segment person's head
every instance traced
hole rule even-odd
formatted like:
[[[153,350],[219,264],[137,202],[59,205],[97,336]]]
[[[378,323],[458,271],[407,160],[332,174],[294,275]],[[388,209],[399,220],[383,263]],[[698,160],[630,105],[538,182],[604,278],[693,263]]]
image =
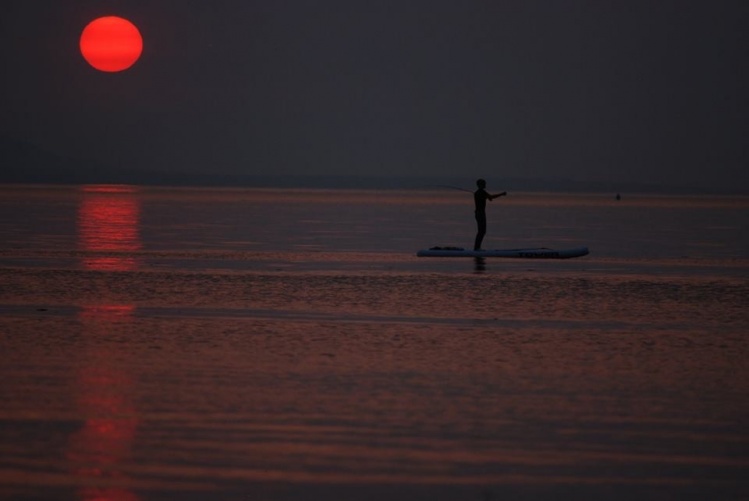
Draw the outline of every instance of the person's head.
[[[476,182],[477,187],[482,189],[486,187],[486,181],[483,179],[478,179]]]

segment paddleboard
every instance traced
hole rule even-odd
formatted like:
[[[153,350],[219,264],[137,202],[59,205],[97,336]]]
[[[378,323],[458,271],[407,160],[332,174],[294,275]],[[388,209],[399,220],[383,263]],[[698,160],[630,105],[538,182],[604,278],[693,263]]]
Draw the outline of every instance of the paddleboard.
[[[489,250],[481,250],[477,251],[456,247],[451,247],[433,247],[429,249],[420,250],[416,253],[418,257],[490,257],[513,258],[542,259],[565,259],[579,257],[587,255],[589,251],[587,247],[582,247],[558,250],[546,248],[509,249]]]

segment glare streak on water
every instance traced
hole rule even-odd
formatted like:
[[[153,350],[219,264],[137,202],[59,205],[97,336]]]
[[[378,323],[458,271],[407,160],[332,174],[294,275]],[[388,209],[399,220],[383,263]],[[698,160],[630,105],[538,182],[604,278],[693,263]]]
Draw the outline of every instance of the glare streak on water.
[[[248,496],[270,499],[484,499],[505,498],[536,499],[738,499],[749,496],[747,419],[749,303],[749,200],[736,198],[626,197],[620,203],[599,195],[516,194],[489,206],[490,247],[591,247],[590,256],[567,261],[416,259],[415,250],[433,245],[467,245],[473,238],[472,202],[462,194],[419,192],[144,189],[131,187],[15,188],[0,197],[0,349],[5,355],[0,374],[0,497],[56,499],[231,499]]]

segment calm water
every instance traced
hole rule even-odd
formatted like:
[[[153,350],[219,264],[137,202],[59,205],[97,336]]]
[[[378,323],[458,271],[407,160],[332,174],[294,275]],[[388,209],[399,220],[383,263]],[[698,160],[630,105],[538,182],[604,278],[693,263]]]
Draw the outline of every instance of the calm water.
[[[471,245],[474,234],[471,196],[460,192],[151,189],[120,187],[3,187],[0,196],[0,498],[127,501],[161,499],[351,500],[749,499],[749,198],[626,197],[618,203],[610,195],[513,194],[490,205],[486,248],[589,246],[591,255],[569,261],[437,259],[415,258],[415,250],[434,245]]]

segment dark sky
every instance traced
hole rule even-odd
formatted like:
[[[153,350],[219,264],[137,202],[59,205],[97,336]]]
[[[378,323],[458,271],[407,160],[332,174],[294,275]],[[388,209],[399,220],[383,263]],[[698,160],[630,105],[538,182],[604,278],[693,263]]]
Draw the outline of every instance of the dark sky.
[[[742,0],[543,0],[379,0],[214,0],[5,0],[0,7],[2,83],[0,134],[4,140],[24,141],[66,157],[83,158],[114,167],[176,172],[336,175],[340,174],[486,177],[495,180],[516,177],[683,184],[749,190],[747,139],[749,135],[749,2]],[[136,24],[144,37],[144,55],[131,69],[113,75],[94,70],[81,58],[77,41],[86,23],[101,15],[120,15]]]

